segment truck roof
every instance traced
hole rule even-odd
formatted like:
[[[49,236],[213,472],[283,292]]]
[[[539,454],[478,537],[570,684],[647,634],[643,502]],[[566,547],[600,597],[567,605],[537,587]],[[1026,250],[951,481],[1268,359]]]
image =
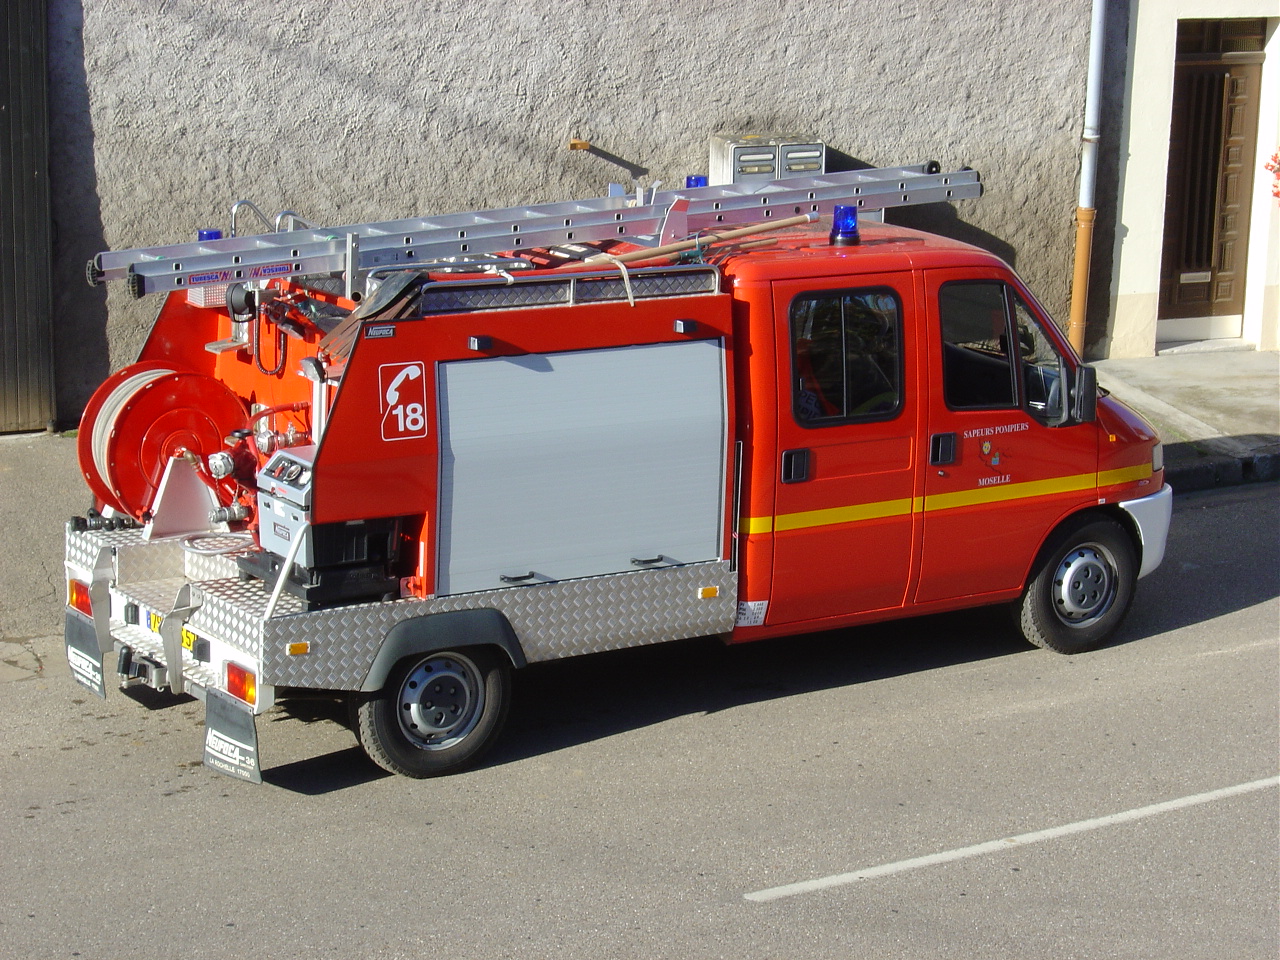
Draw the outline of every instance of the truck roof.
[[[860,224],[861,243],[854,245],[833,246],[828,238],[829,221],[819,221],[814,224],[761,235],[777,242],[733,252],[722,264],[725,275],[746,281],[758,281],[865,273],[891,272],[935,266],[1005,266],[998,257],[973,245],[901,226],[870,222]]]

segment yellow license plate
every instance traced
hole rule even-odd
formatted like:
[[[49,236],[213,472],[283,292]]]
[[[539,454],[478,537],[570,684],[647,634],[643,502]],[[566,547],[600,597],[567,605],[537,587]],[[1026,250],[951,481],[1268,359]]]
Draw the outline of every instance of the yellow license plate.
[[[182,647],[188,651],[193,651],[198,638],[190,629],[184,626],[181,632],[181,639]],[[163,616],[158,613],[147,611],[147,624],[151,632],[159,634]]]

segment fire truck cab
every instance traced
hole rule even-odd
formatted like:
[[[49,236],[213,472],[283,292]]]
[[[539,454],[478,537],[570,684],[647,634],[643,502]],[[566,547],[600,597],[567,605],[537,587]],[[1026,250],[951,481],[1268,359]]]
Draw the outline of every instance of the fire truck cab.
[[[82,471],[95,496],[95,513],[67,525],[67,651],[76,679],[105,697],[107,663],[125,685],[141,683],[206,699],[205,763],[234,777],[261,779],[254,718],[277,702],[304,695],[347,698],[365,752],[386,770],[421,778],[471,765],[501,732],[515,670],[536,661],[701,635],[742,642],[989,604],[1008,604],[1028,641],[1067,654],[1093,649],[1115,634],[1140,579],[1161,563],[1171,510],[1158,437],[1142,419],[1105,393],[1019,278],[993,254],[947,239],[874,222],[847,236],[820,222],[770,231],[765,239],[695,242],[692,254],[660,254],[628,240],[548,245],[506,252],[497,264],[382,265],[359,298],[327,276],[259,276],[226,288],[226,303],[203,304],[178,286],[170,292],[139,362],[109,378],[89,405],[80,433]]]

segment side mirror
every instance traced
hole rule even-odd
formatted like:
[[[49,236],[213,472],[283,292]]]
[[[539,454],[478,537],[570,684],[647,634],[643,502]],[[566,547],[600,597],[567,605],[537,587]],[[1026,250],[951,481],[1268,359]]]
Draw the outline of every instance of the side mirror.
[[[1098,392],[1096,369],[1081,363],[1076,369],[1069,402],[1071,421],[1075,423],[1088,423],[1096,420]]]

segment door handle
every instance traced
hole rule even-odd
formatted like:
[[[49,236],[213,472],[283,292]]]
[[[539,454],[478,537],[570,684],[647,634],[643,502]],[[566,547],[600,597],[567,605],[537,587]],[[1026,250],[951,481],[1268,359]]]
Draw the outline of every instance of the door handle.
[[[809,480],[809,469],[810,451],[806,448],[786,450],[782,454],[780,483],[787,484],[803,482]]]
[[[957,434],[953,432],[933,434],[931,438],[930,455],[930,464],[934,466],[946,465],[955,462],[956,456],[956,444]]]

